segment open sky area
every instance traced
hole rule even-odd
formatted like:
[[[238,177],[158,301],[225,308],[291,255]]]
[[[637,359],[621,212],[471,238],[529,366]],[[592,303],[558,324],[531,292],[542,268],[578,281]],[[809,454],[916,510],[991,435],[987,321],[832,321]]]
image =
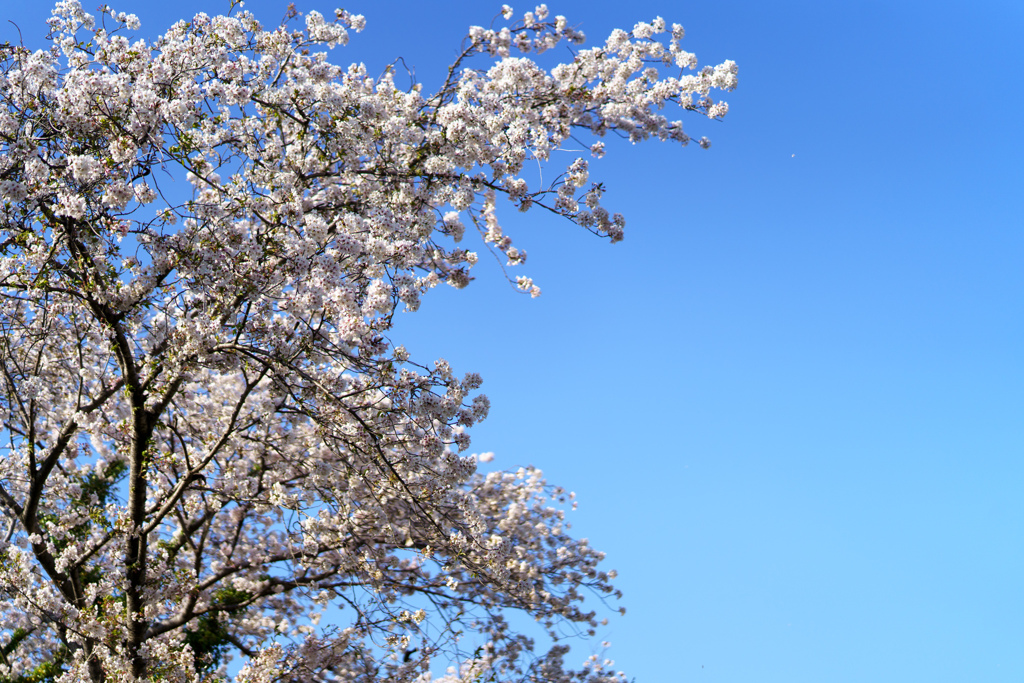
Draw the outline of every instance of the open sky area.
[[[493,406],[491,417],[473,432],[473,450],[495,452],[495,468],[534,464],[579,496],[573,529],[607,553],[629,612],[600,631],[595,641],[611,640],[610,658],[638,682],[757,683],[1024,681],[1024,464],[1024,87],[1024,4],[1018,0],[944,1],[554,0],[549,5],[600,43],[612,29],[660,16],[687,27],[684,46],[704,64],[737,61],[740,87],[726,96],[731,108],[722,123],[683,117],[693,137],[710,136],[712,149],[608,140],[608,156],[591,164],[591,178],[608,186],[604,204],[627,217],[626,240],[614,246],[550,215],[498,205],[508,232],[531,256],[516,272],[533,277],[544,293],[534,300],[510,288],[494,259],[484,258],[467,290],[437,289],[416,313],[401,316],[395,335],[419,359],[447,358],[458,372],[479,371]],[[501,3],[376,0],[345,7],[367,16],[367,29],[330,57],[335,63],[365,62],[373,75],[401,56],[427,91],[438,85],[470,24],[489,25]],[[123,2],[112,6],[141,17],[140,37],[153,38],[178,18],[227,12],[227,1]],[[0,18],[16,23],[27,46],[43,47],[48,4],[4,0]],[[245,6],[271,26],[285,14],[285,1],[255,0]],[[296,9],[333,13],[332,2],[301,0]],[[575,157],[569,150],[543,173],[556,174]],[[19,33],[4,20],[0,40],[16,40]]]

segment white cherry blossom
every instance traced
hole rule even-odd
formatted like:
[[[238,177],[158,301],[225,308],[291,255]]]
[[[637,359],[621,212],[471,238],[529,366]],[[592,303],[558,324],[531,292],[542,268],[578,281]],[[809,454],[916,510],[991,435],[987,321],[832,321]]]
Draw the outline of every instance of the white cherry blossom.
[[[506,26],[472,28],[443,85],[434,93],[399,85],[392,70],[375,78],[362,65],[336,66],[325,51],[364,29],[364,17],[339,10],[332,19],[310,11],[301,26],[266,29],[248,11],[178,22],[154,42],[131,38],[139,18],[104,7],[99,21],[74,0],[60,0],[50,23],[52,50],[34,52],[11,44],[0,50],[0,408],[5,442],[0,448],[0,680],[210,682],[226,676],[232,658],[237,681],[619,681],[625,677],[597,654],[574,669],[559,638],[565,626],[590,634],[600,621],[594,603],[619,597],[598,551],[570,535],[565,513],[573,496],[545,481],[540,471],[477,472],[494,454],[471,455],[469,431],[490,409],[478,374],[459,375],[446,361],[418,362],[391,335],[394,314],[414,309],[436,285],[468,286],[481,248],[497,251],[508,268],[523,268],[527,253],[501,225],[502,209],[546,210],[613,241],[623,239],[625,219],[605,208],[585,158],[572,158],[549,185],[533,185],[523,171],[584,139],[594,158],[607,154],[602,135],[689,142],[672,108],[717,118],[728,111],[711,93],[736,87],[735,63],[701,68],[679,47],[683,29],[656,17],[586,49],[583,34],[542,4]],[[553,639],[546,647],[514,629],[506,614],[532,615]],[[565,44],[570,60],[547,70],[535,56]],[[532,277],[508,276],[524,293],[541,294]],[[185,182],[189,191],[171,190],[164,171]],[[320,619],[329,605],[338,618]]]

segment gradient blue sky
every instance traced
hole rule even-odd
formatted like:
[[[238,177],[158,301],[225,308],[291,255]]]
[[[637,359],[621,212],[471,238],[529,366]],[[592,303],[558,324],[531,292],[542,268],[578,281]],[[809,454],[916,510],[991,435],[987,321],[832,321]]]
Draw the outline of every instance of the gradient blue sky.
[[[741,80],[724,123],[692,122],[690,133],[712,137],[712,150],[615,143],[591,176],[608,184],[606,205],[628,216],[626,241],[613,246],[547,216],[503,211],[510,232],[531,257],[523,268],[545,291],[538,301],[515,294],[488,258],[467,291],[434,291],[419,313],[402,318],[399,333],[419,358],[446,356],[459,371],[481,371],[494,411],[474,436],[474,451],[495,451],[498,467],[533,463],[580,496],[574,529],[607,552],[630,610],[598,635],[612,641],[615,664],[642,683],[665,681],[790,683],[1024,681],[1024,186],[1023,2],[980,2],[604,1],[548,3],[598,41],[611,30],[659,15],[687,26],[686,47],[704,63],[737,60]],[[331,57],[338,62],[365,61],[373,71],[401,55],[428,87],[435,85],[469,24],[488,24],[501,3],[381,1],[346,6],[367,16],[367,30]],[[196,11],[225,12],[228,3],[184,1],[154,5],[131,0],[113,6],[140,15],[147,37]],[[40,46],[49,7],[4,0],[0,17],[18,22],[27,44]],[[258,0],[246,6],[274,25],[287,3]],[[303,0],[297,8],[331,11],[331,2]]]

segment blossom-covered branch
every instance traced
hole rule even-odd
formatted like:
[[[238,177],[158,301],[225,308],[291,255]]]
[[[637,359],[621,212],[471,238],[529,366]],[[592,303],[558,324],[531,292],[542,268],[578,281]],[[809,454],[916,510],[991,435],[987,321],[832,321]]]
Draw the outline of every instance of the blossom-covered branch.
[[[436,665],[454,665],[442,680],[612,681],[621,677],[595,658],[578,670],[562,665],[568,648],[556,643],[544,653],[508,623],[508,611],[529,613],[557,640],[566,624],[591,633],[599,621],[583,595],[617,596],[599,552],[570,536],[563,512],[569,496],[534,469],[480,474],[467,433],[490,409],[477,374],[457,376],[445,360],[418,364],[390,335],[396,310],[416,310],[424,293],[441,283],[464,288],[479,257],[466,243],[499,253],[511,268],[527,261],[498,220],[502,196],[522,211],[540,207],[617,242],[625,220],[602,206],[603,185],[590,182],[587,159],[576,158],[548,185],[530,187],[523,166],[585,137],[594,157],[605,154],[602,135],[689,142],[672,109],[718,118],[728,110],[711,92],[736,86],[734,63],[696,69],[695,57],[681,48],[682,28],[655,18],[585,50],[583,34],[542,5],[503,29],[472,28],[438,92],[398,87],[391,69],[374,79],[363,66],[336,67],[325,52],[364,28],[363,17],[339,10],[331,20],[310,11],[302,28],[264,29],[249,12],[178,22],[154,43],[129,38],[138,19],[103,7],[98,24],[75,0],[61,0],[51,21],[50,51],[5,44],[0,55],[0,408],[5,444],[0,447],[0,507],[8,528],[0,546],[0,680],[197,681],[225,677],[230,657],[242,657],[238,681],[427,681]],[[570,60],[547,70],[534,57],[562,46]],[[317,624],[331,604],[349,618],[346,626]],[[531,278],[518,274],[516,285],[535,296],[541,292]]]

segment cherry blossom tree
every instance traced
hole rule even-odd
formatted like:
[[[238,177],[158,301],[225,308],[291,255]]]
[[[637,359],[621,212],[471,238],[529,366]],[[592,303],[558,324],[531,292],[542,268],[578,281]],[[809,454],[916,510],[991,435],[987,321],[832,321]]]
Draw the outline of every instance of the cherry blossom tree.
[[[599,552],[569,535],[563,514],[571,496],[545,482],[537,469],[478,474],[467,430],[489,412],[476,373],[458,377],[446,361],[418,364],[390,334],[395,312],[414,309],[435,285],[467,286],[479,249],[495,251],[512,267],[527,260],[498,222],[499,198],[523,211],[544,209],[614,242],[622,238],[624,219],[602,207],[602,185],[589,182],[587,159],[577,157],[552,183],[530,187],[527,171],[575,138],[601,157],[603,135],[688,143],[682,124],[663,113],[674,108],[720,119],[728,108],[709,93],[737,84],[733,62],[697,69],[695,57],[681,48],[682,28],[655,18],[586,49],[582,32],[541,6],[499,29],[472,28],[438,91],[399,85],[395,68],[373,78],[363,66],[335,67],[326,52],[363,28],[363,17],[339,10],[331,20],[313,11],[268,31],[248,12],[179,22],[154,42],[132,39],[138,19],[103,7],[96,19],[75,0],[61,0],[50,23],[50,50],[0,46],[0,416],[3,426],[0,454],[0,681],[214,681],[234,673],[236,681],[618,681],[621,677],[595,656],[576,668],[566,662],[565,634],[593,632],[600,615],[582,602],[617,596]],[[551,636],[540,645],[514,624],[513,613],[529,614]],[[547,70],[531,57],[556,49],[568,60]],[[535,297],[541,292],[529,277],[518,276],[516,285]]]

